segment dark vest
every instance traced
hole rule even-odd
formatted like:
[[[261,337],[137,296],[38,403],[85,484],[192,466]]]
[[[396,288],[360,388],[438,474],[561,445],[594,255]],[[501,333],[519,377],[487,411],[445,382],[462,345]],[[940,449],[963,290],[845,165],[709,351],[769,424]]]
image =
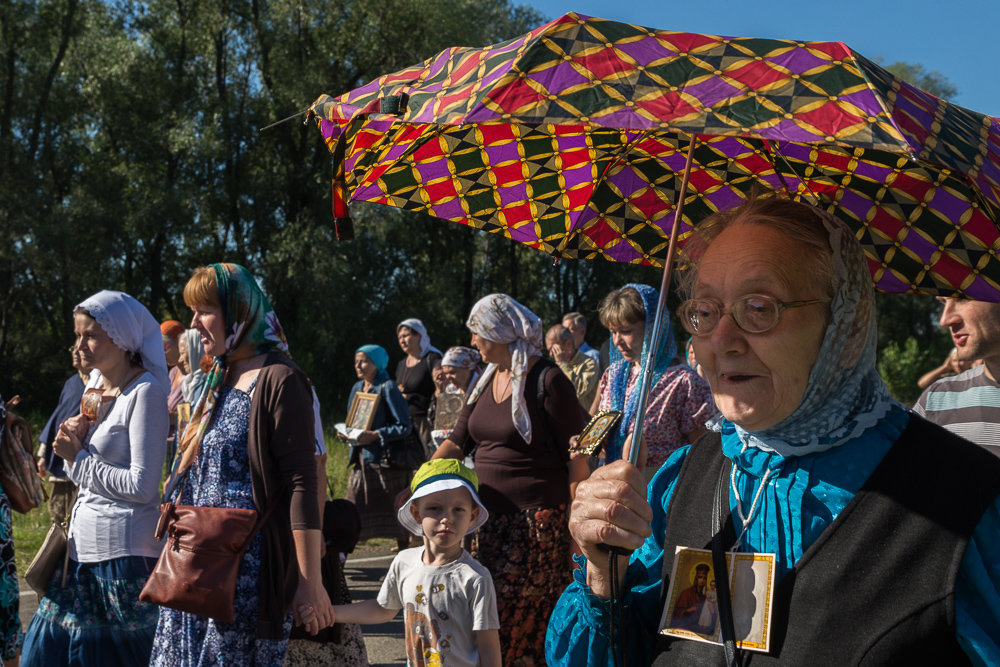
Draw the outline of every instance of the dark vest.
[[[1000,461],[992,454],[913,414],[906,429],[852,500],[776,586],[770,653],[742,651],[743,665],[866,665],[921,664],[959,665],[970,663],[955,639],[954,592],[956,577],[970,537],[985,511],[1000,494]],[[722,454],[720,436],[712,433],[696,442],[684,461],[668,511],[664,554],[672,554],[676,545],[711,549],[711,514],[719,473],[729,462]],[[720,646],[657,635],[654,665],[724,665],[724,652]],[[673,559],[665,559],[664,592]],[[724,530],[734,542],[731,517]]]

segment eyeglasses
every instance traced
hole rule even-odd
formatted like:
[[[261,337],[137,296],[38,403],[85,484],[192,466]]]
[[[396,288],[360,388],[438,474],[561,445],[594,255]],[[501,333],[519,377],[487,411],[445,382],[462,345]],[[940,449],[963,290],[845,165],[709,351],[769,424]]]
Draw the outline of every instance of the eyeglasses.
[[[819,299],[789,302],[782,302],[770,296],[752,294],[740,298],[733,302],[729,309],[725,310],[723,304],[711,299],[693,299],[683,302],[680,307],[679,314],[683,328],[689,333],[695,336],[707,336],[713,332],[724,314],[731,314],[737,326],[745,332],[755,334],[764,333],[774,328],[779,323],[782,311],[786,309],[821,303],[828,303],[831,299]]]

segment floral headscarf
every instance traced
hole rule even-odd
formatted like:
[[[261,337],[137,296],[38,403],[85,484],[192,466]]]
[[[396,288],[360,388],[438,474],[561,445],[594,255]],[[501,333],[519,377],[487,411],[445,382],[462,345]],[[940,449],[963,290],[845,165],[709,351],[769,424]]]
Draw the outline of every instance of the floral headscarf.
[[[473,348],[461,346],[454,346],[447,349],[441,361],[441,366],[452,366],[466,369],[471,371],[469,382],[470,387],[475,383],[479,375],[479,365],[482,360],[478,351]],[[460,387],[461,390],[466,391],[469,387]]]
[[[432,345],[429,336],[425,327],[421,320],[414,318],[408,318],[399,323],[396,328],[397,334],[400,328],[405,327],[409,328],[420,336],[420,358],[422,358],[429,352],[434,352],[440,355],[441,351]]]
[[[611,409],[622,411],[623,415],[613,436],[606,444],[605,451],[606,460],[610,462],[621,458],[625,441],[635,419],[640,385],[637,382],[631,394],[626,395],[631,366],[616,346],[611,345],[609,350],[610,362],[608,373],[608,386],[610,390]],[[642,367],[652,373],[650,387],[655,385],[677,354],[677,349],[669,312],[664,312],[662,327],[653,364],[647,368],[647,361],[652,341],[656,311],[659,294],[655,288],[642,284],[628,284],[620,288],[619,292],[630,288],[637,291],[643,303],[645,315],[643,344],[640,362]]]
[[[532,426],[524,397],[524,386],[529,358],[539,355],[543,345],[541,320],[538,316],[506,294],[491,294],[479,300],[473,307],[466,324],[470,331],[491,342],[507,344],[511,355],[512,389],[511,409],[513,422],[517,431],[527,443],[531,443]],[[474,403],[490,384],[497,368],[496,364],[490,363],[469,395],[468,403]]]
[[[813,212],[823,221],[831,248],[835,295],[831,303],[831,317],[800,404],[789,416],[771,428],[757,432],[749,432],[736,425],[736,432],[745,445],[788,457],[826,451],[860,435],[886,415],[895,403],[876,369],[877,331],[873,284],[861,246],[845,224],[828,212],[813,208]],[[714,430],[721,430],[722,418],[708,424]]]
[[[204,387],[192,412],[191,419],[185,430],[175,458],[174,467],[167,493],[169,495],[176,478],[189,467],[197,453],[212,416],[229,363],[277,350],[287,354],[288,348],[284,333],[270,303],[253,276],[245,267],[230,263],[218,263],[210,266],[214,270],[225,328],[226,337],[224,354],[215,358],[212,366],[206,374]]]
[[[107,334],[118,348],[128,353],[138,353],[144,368],[153,375],[165,391],[169,391],[170,385],[163,346],[162,335],[159,324],[145,306],[129,295],[121,291],[102,290],[77,305],[75,310],[81,310],[90,314]]]

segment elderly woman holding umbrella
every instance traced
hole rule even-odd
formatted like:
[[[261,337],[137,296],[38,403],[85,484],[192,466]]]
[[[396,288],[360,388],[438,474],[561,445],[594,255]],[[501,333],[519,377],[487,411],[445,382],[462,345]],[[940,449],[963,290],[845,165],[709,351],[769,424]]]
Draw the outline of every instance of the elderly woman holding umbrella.
[[[694,263],[680,313],[722,414],[710,434],[672,454],[646,491],[641,472],[624,460],[600,469],[577,489],[570,529],[587,560],[550,618],[546,655],[558,664],[608,664],[612,649],[606,629],[614,589],[622,616],[613,648],[632,664],[736,664],[741,658],[731,641],[722,646],[659,633],[665,594],[689,585],[681,571],[671,583],[672,564],[687,553],[677,548],[712,549],[713,568],[728,551],[751,553],[772,564],[776,583],[772,596],[752,599],[771,626],[768,652],[753,655],[753,664],[921,664],[998,663],[1000,626],[1000,460],[915,415],[891,399],[875,368],[876,339],[872,282],[860,246],[845,225],[826,212],[778,198],[762,198],[705,220],[697,229],[704,243],[688,247]],[[730,599],[726,577],[716,576],[722,639],[735,637],[728,612],[748,599]],[[619,576],[613,577],[604,544],[634,551],[629,562],[617,555]]]
[[[489,365],[469,395],[468,402],[449,438],[438,448],[434,458],[473,456],[480,483],[480,497],[490,514],[490,521],[477,532],[472,551],[474,557],[492,572],[501,622],[500,636],[506,665],[542,663],[545,623],[561,589],[569,582],[569,537],[566,520],[569,500],[570,465],[582,466],[584,476],[588,470],[584,459],[569,460],[569,439],[584,427],[584,416],[571,383],[553,362],[541,357],[542,337],[541,321],[534,313],[504,293],[486,296],[473,307],[467,322],[475,346]]]

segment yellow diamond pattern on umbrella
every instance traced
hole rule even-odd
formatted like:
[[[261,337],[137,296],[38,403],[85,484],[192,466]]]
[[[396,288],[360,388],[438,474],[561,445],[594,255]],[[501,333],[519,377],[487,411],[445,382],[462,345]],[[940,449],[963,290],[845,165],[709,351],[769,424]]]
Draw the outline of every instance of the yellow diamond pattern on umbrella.
[[[384,143],[364,136],[345,150],[353,198],[386,201],[486,229],[563,256],[601,256],[620,261],[658,264],[683,162],[675,147],[693,133],[699,136],[684,224],[739,202],[755,187],[777,189],[833,211],[852,223],[865,244],[880,288],[994,294],[1000,277],[995,250],[1000,208],[1000,126],[997,121],[941,101],[900,81],[842,44],[720,37],[649,29],[569,14],[522,37],[484,49],[454,49],[333,100],[323,97],[314,104],[328,146],[334,151],[341,133],[357,129],[346,119],[370,117],[383,123],[369,128],[374,135],[396,125],[437,129],[415,138],[393,128]],[[592,141],[584,163],[564,164],[562,147],[569,141],[550,128]],[[483,128],[509,127],[515,158],[499,155],[505,144],[470,135],[468,127]],[[387,98],[407,99],[400,117],[379,116],[379,102]],[[543,139],[532,134],[540,128],[553,135]]]

